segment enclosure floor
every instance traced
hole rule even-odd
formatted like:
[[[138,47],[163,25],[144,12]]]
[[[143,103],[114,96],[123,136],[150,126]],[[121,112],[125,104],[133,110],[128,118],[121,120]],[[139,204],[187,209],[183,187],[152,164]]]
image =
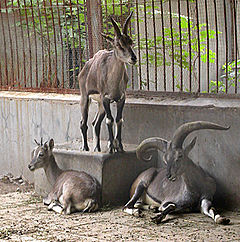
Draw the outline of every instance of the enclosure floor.
[[[0,241],[97,241],[240,241],[240,212],[228,212],[223,214],[231,219],[231,224],[227,226],[216,225],[208,218],[198,213],[192,214],[176,215],[168,217],[164,223],[160,225],[156,225],[150,222],[150,217],[155,215],[146,211],[143,218],[137,218],[123,213],[120,208],[105,208],[97,213],[86,214],[76,213],[68,216],[64,215],[60,215],[47,210],[45,206],[41,203],[41,198],[35,195],[31,187],[27,187],[0,180]]]

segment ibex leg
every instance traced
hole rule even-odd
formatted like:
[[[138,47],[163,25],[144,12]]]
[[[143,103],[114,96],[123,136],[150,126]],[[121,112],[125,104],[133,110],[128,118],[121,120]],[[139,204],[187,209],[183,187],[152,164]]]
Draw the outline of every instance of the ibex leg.
[[[212,207],[212,202],[206,199],[203,199],[201,203],[201,212],[206,215],[210,217],[218,224],[225,224],[223,225],[229,224],[230,220],[227,218],[223,217],[216,212],[215,208]]]
[[[102,104],[100,103],[99,102],[98,111],[98,112],[93,122],[92,121],[93,129],[93,134],[95,145],[94,151],[98,151],[99,152],[101,151],[100,144],[100,134],[101,124],[105,116],[105,111]]]
[[[116,148],[120,150],[118,151],[123,151],[123,147],[121,137],[122,129],[122,125],[123,121],[122,116],[123,109],[125,102],[125,96],[117,102],[117,115],[116,119],[117,133],[116,138],[118,142],[118,146],[120,147]]]
[[[87,96],[81,96],[80,103],[82,118],[80,123],[80,127],[82,134],[83,141],[83,145],[82,150],[89,151],[89,149],[87,139],[87,128],[88,130],[87,123],[88,117],[89,101],[89,97]]]
[[[114,149],[113,140],[114,140],[113,129],[113,124],[114,120],[111,113],[110,104],[110,100],[108,98],[104,97],[103,102],[104,109],[106,113],[107,117],[106,121],[108,129],[109,135],[109,153],[113,153]]]

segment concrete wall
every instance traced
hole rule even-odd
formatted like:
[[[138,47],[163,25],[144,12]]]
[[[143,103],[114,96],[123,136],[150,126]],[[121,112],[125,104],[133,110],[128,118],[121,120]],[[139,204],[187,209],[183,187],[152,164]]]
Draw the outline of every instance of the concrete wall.
[[[196,146],[190,153],[191,158],[209,172],[217,181],[217,185],[218,192],[215,200],[226,207],[235,208],[240,208],[240,196],[239,192],[240,182],[239,176],[240,172],[240,131],[239,127],[240,119],[240,100],[234,99],[199,98],[187,96],[173,96],[171,97],[128,98],[124,111],[123,143],[137,144],[145,138],[153,136],[159,136],[170,140],[175,129],[180,125],[185,122],[196,120],[203,120],[212,121],[224,125],[231,125],[231,129],[227,131],[217,131],[205,130],[194,132],[187,138],[186,143],[195,136],[198,137]],[[41,136],[46,140],[53,136],[55,143],[61,143],[77,139],[81,137],[79,129],[80,114],[79,101],[79,96],[68,95],[26,93],[0,92],[0,155],[0,174],[10,172],[16,175],[21,175],[30,181],[33,181],[33,174],[26,168],[30,160],[30,153],[34,145],[34,138],[39,140]],[[102,139],[107,139],[107,134],[105,124],[103,124],[102,135]],[[91,121],[94,115],[93,108],[91,108],[90,117]],[[89,136],[91,139],[91,129],[89,129]],[[91,105],[96,108],[96,104]]]

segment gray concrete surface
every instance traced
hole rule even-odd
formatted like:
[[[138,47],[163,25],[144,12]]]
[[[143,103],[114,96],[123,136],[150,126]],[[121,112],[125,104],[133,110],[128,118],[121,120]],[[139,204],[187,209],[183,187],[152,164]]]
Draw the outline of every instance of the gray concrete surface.
[[[236,209],[240,207],[240,196],[239,192],[240,182],[239,176],[240,172],[240,99],[221,99],[171,95],[162,97],[153,97],[149,96],[146,98],[128,98],[124,110],[123,143],[137,144],[142,140],[148,137],[157,136],[170,139],[175,129],[180,125],[188,121],[201,120],[211,121],[224,125],[231,125],[231,129],[227,131],[217,131],[207,130],[197,131],[193,133],[186,139],[185,143],[195,136],[198,137],[196,147],[191,151],[190,155],[193,160],[212,175],[217,180],[217,194],[215,198],[216,203],[221,205],[226,208]],[[34,180],[33,174],[26,168],[30,160],[30,153],[34,146],[33,139],[42,137],[46,140],[52,137],[55,139],[55,143],[61,143],[81,138],[79,127],[80,115],[79,100],[79,96],[68,95],[27,93],[0,92],[0,131],[1,135],[0,139],[1,143],[0,150],[1,155],[0,162],[0,174],[10,172],[16,175],[21,175],[30,181]],[[107,134],[105,124],[103,124],[101,139],[107,140]],[[90,113],[90,122],[94,116],[95,103],[93,102]],[[91,139],[91,129],[89,129],[89,136]]]

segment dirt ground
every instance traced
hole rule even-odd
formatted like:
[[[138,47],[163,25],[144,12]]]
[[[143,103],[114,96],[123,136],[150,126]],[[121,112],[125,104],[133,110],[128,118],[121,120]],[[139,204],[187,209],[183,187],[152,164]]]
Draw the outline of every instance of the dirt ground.
[[[144,212],[144,217],[140,218],[132,217],[122,212],[120,208],[105,208],[98,212],[89,214],[76,213],[71,215],[60,215],[46,209],[41,200],[34,192],[33,187],[25,182],[20,178],[15,178],[7,176],[3,176],[0,180],[0,241],[240,241],[240,212],[226,212],[223,214],[231,219],[231,224],[226,226],[220,225],[215,225],[211,219],[204,216],[199,213],[179,215],[172,215],[166,218],[165,222],[160,225],[153,224],[149,219],[154,214],[150,212]]]

